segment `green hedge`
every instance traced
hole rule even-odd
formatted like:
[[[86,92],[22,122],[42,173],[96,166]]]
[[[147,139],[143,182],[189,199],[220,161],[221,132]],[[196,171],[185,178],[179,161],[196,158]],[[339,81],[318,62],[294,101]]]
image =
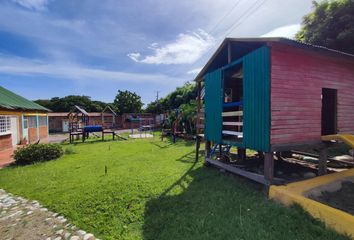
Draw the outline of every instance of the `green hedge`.
[[[14,158],[16,163],[21,165],[30,164],[35,162],[39,162],[46,161],[58,158],[64,154],[63,150],[60,144],[37,144],[35,145],[31,145],[15,150],[14,154]]]

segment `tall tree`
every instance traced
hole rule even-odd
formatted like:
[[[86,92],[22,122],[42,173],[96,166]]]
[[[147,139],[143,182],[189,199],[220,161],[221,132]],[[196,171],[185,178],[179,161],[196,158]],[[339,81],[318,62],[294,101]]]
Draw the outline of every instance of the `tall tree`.
[[[125,91],[118,90],[118,92],[114,100],[114,101],[113,105],[118,114],[129,113],[137,113],[141,111],[143,104],[141,100],[141,97],[134,92],[131,92],[127,90]]]
[[[178,87],[177,87],[175,91],[172,92],[165,97],[157,101],[152,102],[147,105],[146,112],[157,113],[159,113],[178,108],[183,104],[188,104],[191,100],[196,99],[197,95],[197,91],[196,84],[194,83],[188,82],[183,85],[184,86]]]
[[[296,39],[303,42],[323,46],[345,52],[354,54],[354,0],[325,0],[321,2],[313,1],[314,11],[303,18],[303,22],[301,30],[296,35]]]
[[[35,102],[55,112],[68,112],[72,109],[74,105],[77,105],[85,109],[86,111],[91,112],[101,112],[107,104],[103,102],[99,101],[92,101],[90,97],[88,96],[84,96],[70,95],[62,98],[56,97],[52,98],[49,100],[42,100],[44,99],[36,100]]]

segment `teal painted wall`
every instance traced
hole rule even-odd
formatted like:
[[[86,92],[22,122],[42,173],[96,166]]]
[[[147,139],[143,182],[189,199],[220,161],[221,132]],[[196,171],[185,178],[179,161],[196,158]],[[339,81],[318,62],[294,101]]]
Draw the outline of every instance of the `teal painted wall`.
[[[206,139],[218,143],[229,144],[240,147],[267,152],[270,148],[270,51],[268,47],[262,47],[239,59],[230,64],[205,75],[205,131]],[[222,137],[223,85],[223,71],[229,67],[239,63],[243,63],[243,72],[244,76],[243,87],[243,139],[242,143],[227,141],[222,141]]]
[[[245,56],[243,62],[243,71],[244,75],[243,90],[244,98],[243,100],[244,104],[243,108],[244,114],[243,119],[244,123],[243,128],[244,135],[243,144],[244,147],[267,152],[270,148],[270,51],[268,47],[262,47]]]
[[[223,92],[222,88],[223,72],[221,69],[217,69],[216,71],[206,74],[205,79],[205,135],[206,139],[215,142],[220,143],[222,139],[222,96]]]

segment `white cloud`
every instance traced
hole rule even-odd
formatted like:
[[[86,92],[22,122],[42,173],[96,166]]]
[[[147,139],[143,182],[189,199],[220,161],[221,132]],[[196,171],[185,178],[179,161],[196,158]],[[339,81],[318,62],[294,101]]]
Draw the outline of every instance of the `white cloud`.
[[[138,62],[140,57],[141,57],[141,54],[139,53],[130,53],[128,54],[127,55],[127,56],[136,62]]]
[[[294,38],[296,33],[300,30],[301,26],[300,24],[291,24],[293,25],[288,25],[277,28],[261,36],[264,37],[279,37]]]
[[[203,68],[195,68],[197,69],[193,69],[187,72],[187,74],[195,75],[199,73],[202,69]]]
[[[84,66],[53,63],[45,63],[41,61],[30,60],[19,58],[14,58],[0,57],[0,73],[13,75],[34,76],[46,76],[63,78],[71,80],[78,80],[82,83],[86,81],[91,82],[111,81],[116,82],[145,83],[150,83],[169,84],[178,82],[183,83],[184,79],[169,76],[162,74],[143,74],[126,72],[96,68],[92,68]]]
[[[26,8],[33,10],[45,10],[47,6],[48,2],[48,0],[11,0],[14,2]]]
[[[215,44],[215,40],[212,36],[201,29],[197,31],[186,34],[182,33],[178,35],[176,40],[163,46],[160,46],[156,43],[154,43],[149,47],[155,52],[151,55],[149,55],[142,58],[141,53],[129,53],[128,55],[133,61],[138,62],[150,64],[188,64],[193,63],[199,59],[209,48]]]

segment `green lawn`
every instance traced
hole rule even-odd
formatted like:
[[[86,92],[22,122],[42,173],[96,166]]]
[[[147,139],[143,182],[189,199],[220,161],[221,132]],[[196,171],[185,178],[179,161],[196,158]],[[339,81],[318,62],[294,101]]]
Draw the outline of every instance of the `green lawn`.
[[[158,137],[154,139],[84,143],[77,144],[72,148],[78,153],[64,156],[58,160],[24,167],[16,167],[0,170],[0,187],[19,195],[38,200],[47,207],[66,216],[76,225],[102,239],[221,239],[348,239],[325,228],[323,224],[311,218],[298,207],[287,208],[266,199],[261,187],[246,180],[223,173],[214,168],[203,167],[202,162],[194,163],[194,144],[181,141],[172,145],[167,139],[162,143]],[[104,174],[106,165],[109,173]]]

